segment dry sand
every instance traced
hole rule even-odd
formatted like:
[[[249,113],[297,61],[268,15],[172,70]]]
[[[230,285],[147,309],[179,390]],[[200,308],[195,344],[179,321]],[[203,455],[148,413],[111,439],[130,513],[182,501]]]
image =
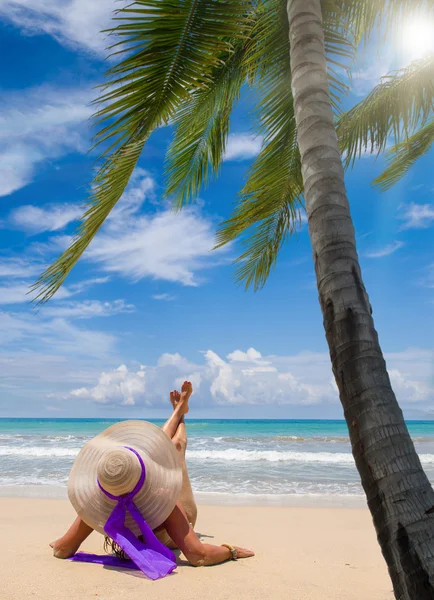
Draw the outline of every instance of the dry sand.
[[[0,498],[0,600],[54,599],[59,600],[125,600],[244,600],[393,600],[392,587],[375,536],[369,513],[363,509],[322,508],[205,506],[200,508],[197,531],[210,537],[203,540],[212,543],[233,543],[254,549],[258,555],[251,559],[212,567],[195,569],[182,561],[175,574],[155,583],[130,570],[114,570],[95,565],[53,559],[48,542],[63,534],[75,515],[67,500],[54,499]],[[94,533],[82,548],[86,551],[102,553],[102,536]]]

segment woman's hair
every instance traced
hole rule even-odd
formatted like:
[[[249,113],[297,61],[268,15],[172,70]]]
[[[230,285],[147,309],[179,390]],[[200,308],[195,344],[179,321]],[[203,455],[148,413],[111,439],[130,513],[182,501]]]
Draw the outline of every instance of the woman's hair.
[[[129,558],[119,545],[115,542],[108,536],[104,536],[104,550],[106,553],[115,555],[118,558],[122,560],[129,560]]]

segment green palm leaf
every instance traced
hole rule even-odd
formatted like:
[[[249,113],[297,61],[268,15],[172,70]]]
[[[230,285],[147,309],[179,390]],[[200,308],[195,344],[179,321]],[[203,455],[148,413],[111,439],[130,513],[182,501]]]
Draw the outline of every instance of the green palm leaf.
[[[431,122],[404,141],[398,144],[389,150],[387,154],[387,158],[388,166],[384,172],[374,180],[374,185],[376,185],[383,191],[387,190],[403,177],[416,160],[429,151],[434,142],[434,119]]]
[[[165,197],[173,197],[178,208],[195,199],[202,185],[206,184],[211,174],[217,173],[223,158],[229,131],[230,116],[234,103],[238,100],[241,88],[247,76],[244,60],[246,46],[243,42],[224,62],[216,72],[210,84],[204,89],[197,90],[192,96],[192,100],[186,103],[179,111],[174,121],[175,129],[174,139],[170,145],[166,157],[166,171],[167,183]]]
[[[379,153],[385,149],[387,143],[392,135],[398,144],[412,131],[417,127],[423,127],[432,113],[434,105],[434,54],[421,60],[415,61],[405,68],[384,77],[379,85],[362,101],[345,114],[341,116],[337,123],[337,132],[342,150],[345,154],[345,160],[346,166],[353,165],[355,160],[364,152],[368,150]]]
[[[98,101],[103,107],[95,114],[100,128],[96,138],[96,144],[109,144],[103,153],[104,162],[95,179],[91,197],[73,243],[41,276],[33,287],[39,302],[45,302],[56,292],[123,193],[146,141],[155,128],[170,121],[178,109],[195,90],[209,83],[211,74],[221,62],[220,56],[233,52],[231,40],[239,39],[246,28],[247,0],[137,0],[133,5],[118,12],[116,18],[119,23],[111,32],[117,41],[112,47],[114,54],[124,58],[108,71],[109,82]]]
[[[246,249],[237,260],[236,280],[257,289],[263,286],[276,261],[279,249],[295,227],[301,205],[302,186],[300,160],[297,143],[290,74],[288,27],[285,3],[280,0],[273,0],[267,3],[267,8],[253,33],[254,41],[246,58],[249,68],[251,81],[258,93],[259,99],[256,107],[257,133],[263,137],[263,147],[250,169],[247,183],[241,192],[231,218],[222,224],[217,234],[217,247],[222,246],[251,230],[243,242]]]

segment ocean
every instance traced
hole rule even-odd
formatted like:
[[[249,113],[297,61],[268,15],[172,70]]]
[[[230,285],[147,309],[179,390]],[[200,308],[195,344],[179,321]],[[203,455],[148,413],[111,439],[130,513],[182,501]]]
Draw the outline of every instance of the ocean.
[[[200,501],[214,503],[326,504],[347,504],[363,502],[363,493],[350,449],[347,429],[344,421],[308,420],[199,420],[189,419],[187,425],[189,439],[187,461],[193,488]],[[69,472],[75,457],[84,443],[116,421],[107,419],[0,419],[0,495],[49,496],[64,496]],[[434,421],[410,421],[408,427],[430,481],[434,484]],[[153,420],[158,426],[164,422]]]

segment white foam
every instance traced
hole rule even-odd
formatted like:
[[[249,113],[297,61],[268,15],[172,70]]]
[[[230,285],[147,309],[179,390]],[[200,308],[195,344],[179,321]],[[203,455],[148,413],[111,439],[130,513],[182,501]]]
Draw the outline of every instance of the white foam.
[[[347,453],[311,452],[297,452],[289,451],[285,452],[261,450],[253,451],[231,448],[231,449],[211,451],[203,450],[192,451],[188,452],[188,459],[215,460],[220,461],[243,462],[255,462],[259,461],[274,462],[320,463],[347,464],[355,463],[351,454]]]
[[[275,462],[310,463],[339,464],[354,464],[354,457],[349,453],[313,452],[298,452],[288,451],[284,452],[260,450],[254,451],[231,448],[231,449],[211,451],[205,450],[193,450],[187,453],[188,459],[212,460],[219,461],[242,462],[255,462],[260,461]],[[419,456],[423,464],[434,464],[434,454],[423,454]]]
[[[354,461],[352,453],[312,452],[282,451],[266,450],[249,450],[231,448],[223,450],[190,450],[187,454],[188,459],[195,460],[225,462],[275,462],[353,465]],[[74,458],[79,452],[81,448],[74,448],[34,446],[24,447],[0,446],[0,456],[14,456],[32,459],[55,457]],[[434,454],[420,454],[422,464],[434,464]]]
[[[22,456],[30,459],[44,457],[75,457],[80,452],[80,448],[47,447],[40,447],[36,446],[24,447],[0,446],[0,456]]]

